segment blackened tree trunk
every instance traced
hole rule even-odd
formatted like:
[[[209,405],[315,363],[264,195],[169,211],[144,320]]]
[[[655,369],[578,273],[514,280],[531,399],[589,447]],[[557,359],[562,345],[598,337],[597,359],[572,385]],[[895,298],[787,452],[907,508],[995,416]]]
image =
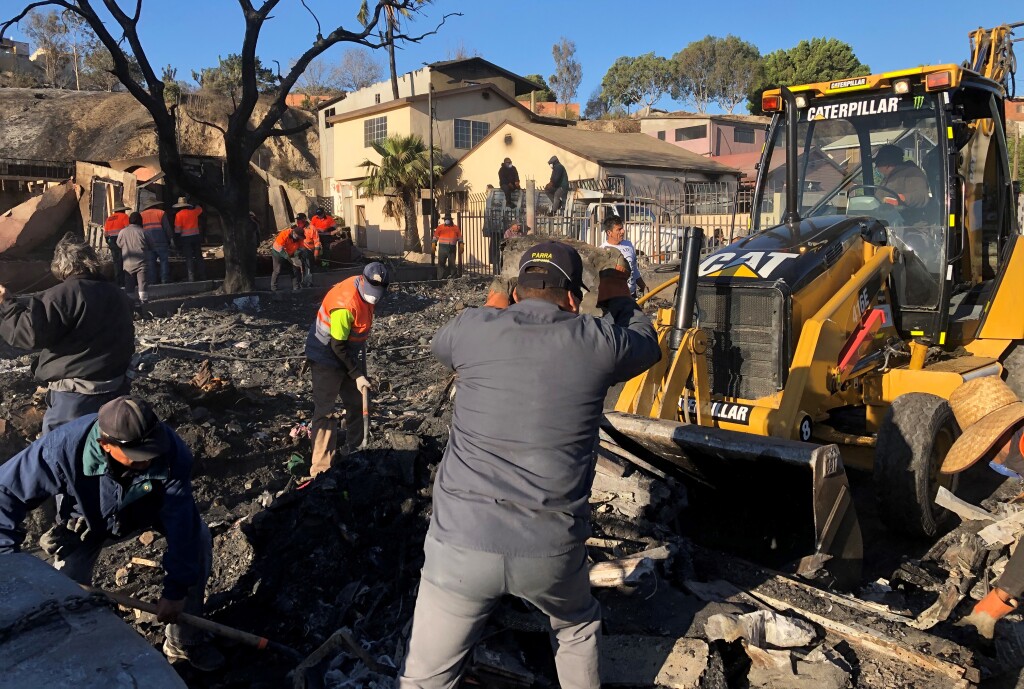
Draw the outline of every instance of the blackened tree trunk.
[[[405,222],[404,235],[404,247],[406,251],[422,252],[423,248],[418,229],[417,199],[414,193],[410,190],[404,190],[402,194],[404,209]]]
[[[195,120],[220,132],[224,140],[226,156],[223,184],[211,184],[185,169],[177,139],[178,105],[167,103],[164,97],[165,84],[157,75],[141,42],[138,30],[144,0],[130,3],[134,11],[130,16],[116,0],[22,0],[22,10],[12,19],[0,23],[0,39],[15,24],[36,9],[52,5],[74,15],[90,27],[111,56],[113,65],[111,72],[149,112],[154,121],[161,167],[168,181],[204,206],[215,208],[225,220],[225,292],[249,291],[254,285],[256,248],[248,217],[250,162],[254,154],[268,138],[298,135],[313,125],[310,121],[288,128],[278,126],[287,108],[286,98],[310,63],[333,45],[344,42],[375,48],[389,46],[394,73],[394,41],[416,42],[438,30],[450,14],[445,15],[435,30],[416,37],[404,35],[389,22],[385,38],[377,29],[385,11],[408,15],[421,9],[425,0],[377,0],[372,14],[361,10],[358,30],[347,30],[341,24],[326,36],[321,35],[317,19],[317,34],[307,42],[310,47],[296,59],[289,72],[282,77],[263,117],[253,117],[260,95],[256,77],[258,40],[264,24],[282,0],[237,0],[246,24],[241,49],[242,90],[225,125]],[[102,16],[97,10],[102,6],[106,13]],[[420,245],[413,226],[416,246]]]

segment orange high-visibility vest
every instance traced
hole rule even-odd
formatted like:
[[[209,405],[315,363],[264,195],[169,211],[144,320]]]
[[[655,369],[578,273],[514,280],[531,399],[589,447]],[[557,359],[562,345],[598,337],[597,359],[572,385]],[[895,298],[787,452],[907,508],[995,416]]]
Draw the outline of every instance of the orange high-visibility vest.
[[[289,257],[294,255],[303,245],[303,239],[294,240],[291,236],[292,228],[287,228],[280,231],[277,236],[273,245],[273,250],[279,252],[284,253]]]
[[[316,338],[325,345],[329,343],[331,338],[331,332],[330,313],[338,309],[345,309],[354,315],[354,320],[347,341],[361,343],[366,341],[370,333],[374,312],[374,305],[368,303],[359,295],[357,285],[359,280],[364,280],[364,276],[355,276],[346,279],[336,285],[327,293],[317,314],[316,331]]]
[[[151,208],[141,212],[143,230],[147,231],[163,229],[163,221],[165,214],[164,210],[156,208]]]
[[[199,218],[203,211],[202,207],[195,207],[191,208],[182,208],[177,211],[175,215],[175,232],[181,237],[185,237],[198,236],[200,233]]]
[[[128,214],[121,212],[115,212],[108,217],[104,224],[104,231],[106,236],[111,238],[117,236],[119,232],[130,224]]]
[[[315,215],[309,220],[311,226],[319,231],[327,231],[334,228],[336,225],[334,218],[329,215],[325,215],[322,219]]]
[[[306,249],[315,250],[319,250],[321,247],[321,242],[319,236],[319,232],[314,228],[309,226],[304,229],[304,235],[303,244]]]
[[[453,245],[462,242],[462,234],[460,228],[456,225],[451,225],[441,224],[434,230],[433,237],[438,244],[444,244]]]

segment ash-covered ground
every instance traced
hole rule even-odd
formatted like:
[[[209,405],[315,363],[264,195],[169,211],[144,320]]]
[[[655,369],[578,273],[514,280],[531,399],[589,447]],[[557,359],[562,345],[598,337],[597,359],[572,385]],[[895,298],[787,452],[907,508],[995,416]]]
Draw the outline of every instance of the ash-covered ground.
[[[151,402],[195,452],[195,497],[214,535],[214,567],[208,590],[207,614],[212,620],[262,635],[309,655],[343,627],[361,648],[338,645],[298,679],[292,660],[217,639],[228,660],[224,670],[207,674],[176,666],[191,688],[294,687],[362,688],[388,686],[404,656],[430,512],[432,479],[446,442],[451,410],[452,375],[429,354],[432,334],[461,309],[484,303],[488,280],[462,279],[450,283],[397,284],[377,312],[370,344],[369,372],[379,385],[373,400],[370,448],[343,459],[329,472],[303,487],[310,450],[308,424],[312,410],[309,374],[301,371],[305,338],[324,291],[232,300],[205,307],[184,307],[167,316],[141,313],[136,321],[138,349],[133,390]],[[697,584],[731,576],[728,560],[691,545],[686,536],[686,490],[672,478],[611,465],[595,482],[592,559],[609,563],[642,551],[652,554],[651,572],[626,585],[594,589],[604,608],[606,638],[617,644],[622,668],[662,662],[669,652],[696,666],[700,687],[954,687],[949,678],[866,651],[820,629],[812,645],[841,660],[822,660],[805,649],[793,654],[794,675],[754,665],[739,643],[706,642],[705,624],[714,613],[744,613],[750,609],[720,591],[711,596]],[[500,607],[472,661],[474,680],[486,687],[557,686],[544,620],[514,601]],[[0,350],[1,419],[0,456],[10,457],[38,434],[43,406],[25,354]],[[160,596],[162,537],[148,533],[106,548],[96,569],[96,584],[154,602]],[[916,616],[932,602],[946,572],[929,565],[931,580],[908,588],[893,586],[905,613]],[[620,686],[686,686],[681,668],[674,681],[638,670],[613,682]],[[162,629],[151,621],[126,611],[124,616],[158,647]],[[25,546],[33,545],[42,527],[37,518]],[[885,556],[898,565],[907,555],[891,551]],[[681,651],[674,639],[696,644]],[[959,660],[952,648],[941,653]],[[668,651],[655,642],[669,639]]]

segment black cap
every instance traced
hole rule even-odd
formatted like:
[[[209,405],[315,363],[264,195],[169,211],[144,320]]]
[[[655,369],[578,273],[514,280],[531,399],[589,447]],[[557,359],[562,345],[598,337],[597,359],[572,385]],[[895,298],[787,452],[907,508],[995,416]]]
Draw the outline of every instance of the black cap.
[[[98,418],[99,429],[103,438],[120,446],[130,460],[140,462],[149,461],[166,454],[170,449],[170,442],[162,424],[150,405],[146,401],[130,396],[121,396],[105,404],[99,409]]]
[[[590,291],[583,283],[583,266],[580,254],[572,247],[564,243],[551,241],[538,244],[525,252],[520,261],[518,284],[525,287],[540,288],[558,287],[568,290],[579,300],[583,299],[582,290]]]
[[[890,144],[885,144],[876,151],[874,158],[875,165],[890,166],[896,166],[904,160],[904,152],[900,147]]]

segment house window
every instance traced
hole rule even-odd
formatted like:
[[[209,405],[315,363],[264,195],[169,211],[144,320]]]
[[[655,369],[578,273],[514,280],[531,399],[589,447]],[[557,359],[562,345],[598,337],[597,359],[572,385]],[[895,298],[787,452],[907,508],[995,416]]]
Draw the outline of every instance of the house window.
[[[657,132],[657,138],[662,141],[666,141],[666,132],[663,130]]]
[[[454,119],[454,130],[455,148],[462,149],[468,149],[474,147],[484,138],[489,134],[490,123],[486,122],[458,119]]]
[[[369,147],[374,143],[387,137],[387,117],[379,117],[377,118],[370,118],[364,121],[364,146]]]
[[[753,144],[755,141],[754,128],[734,128],[733,135],[734,142],[738,143]]]
[[[381,100],[381,96],[378,92],[378,94],[375,94],[375,104],[380,104]]]
[[[330,108],[325,111],[325,130],[334,127],[333,123],[327,121],[336,114],[336,108]]]
[[[697,125],[699,126],[694,126],[679,128],[675,128],[675,141],[686,141],[702,139],[707,137],[707,127],[704,125]]]

